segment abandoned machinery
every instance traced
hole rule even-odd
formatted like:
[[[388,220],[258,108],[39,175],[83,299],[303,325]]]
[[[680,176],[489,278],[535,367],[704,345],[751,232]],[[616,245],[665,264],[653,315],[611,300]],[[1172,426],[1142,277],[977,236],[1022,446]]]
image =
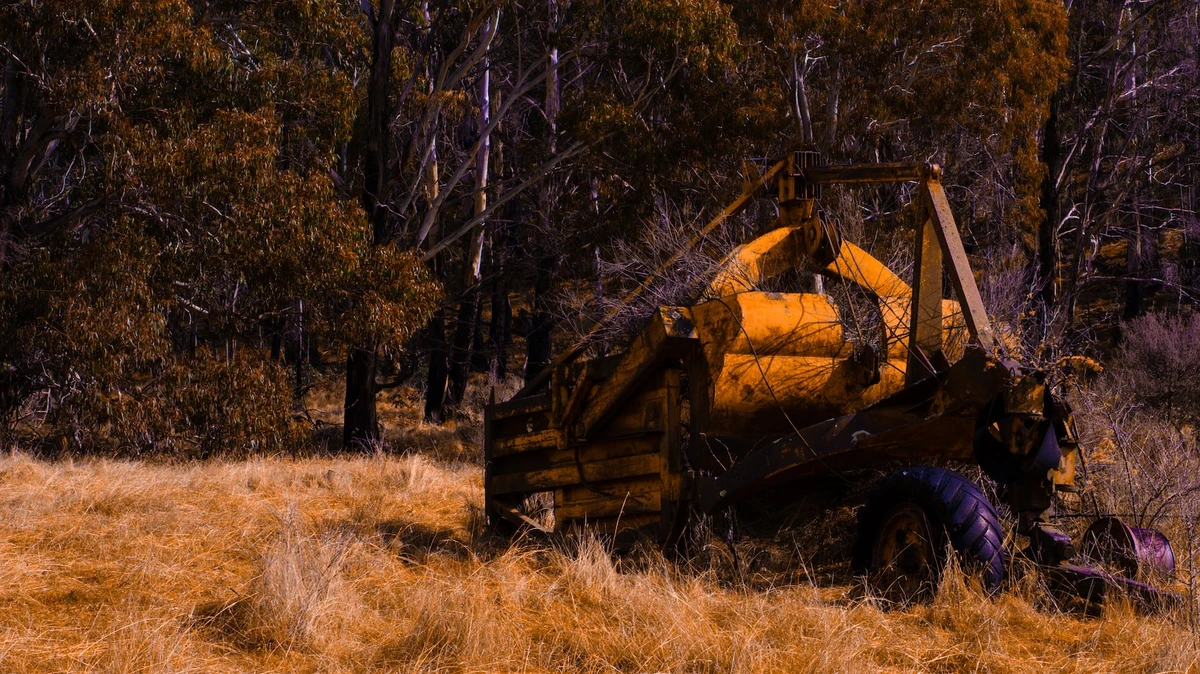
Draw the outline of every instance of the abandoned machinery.
[[[659,308],[622,354],[581,361],[585,341],[563,353],[510,401],[489,405],[485,417],[485,501],[489,521],[561,532],[584,526],[623,541],[633,534],[651,537],[673,551],[696,516],[717,513],[769,488],[785,486],[793,499],[849,470],[909,466],[876,482],[859,511],[852,565],[884,596],[905,602],[930,595],[936,587],[948,544],[991,592],[999,589],[1006,570],[1004,537],[996,510],[978,485],[960,473],[926,464],[973,464],[998,484],[997,492],[1016,520],[1016,533],[1028,539],[1022,554],[1042,569],[1051,583],[1095,606],[1113,589],[1153,606],[1178,597],[1154,586],[1175,571],[1171,545],[1159,531],[1132,527],[1113,517],[1098,519],[1077,543],[1045,516],[1057,495],[1074,492],[1080,448],[1069,408],[1046,371],[1024,367],[1010,358],[989,321],[940,180],[940,167],[927,164],[818,165],[816,153],[796,152],[745,182],[743,194],[697,234],[691,245],[752,202],[774,191],[779,215],[774,228],[730,253],[709,282],[704,303]],[[842,235],[816,208],[822,185],[915,182],[921,226],[914,237],[912,285]],[[756,289],[785,277],[816,279],[815,273],[827,282],[857,289],[870,302],[875,340],[864,340],[846,327],[845,309],[823,292],[765,292]],[[552,525],[522,513],[521,502],[539,492],[552,499]],[[946,278],[958,300],[942,298]]]

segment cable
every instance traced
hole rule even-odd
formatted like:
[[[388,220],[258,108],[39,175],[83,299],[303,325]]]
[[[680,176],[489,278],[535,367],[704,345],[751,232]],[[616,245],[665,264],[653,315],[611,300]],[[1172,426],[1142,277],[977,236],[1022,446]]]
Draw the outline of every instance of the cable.
[[[900,342],[910,358],[915,359],[927,368],[928,372],[935,372],[933,365],[928,356],[918,349],[914,350],[911,337],[912,329],[911,323],[912,319],[911,296],[912,290],[910,286],[909,338]],[[849,262],[854,268],[857,273],[858,278],[865,279],[866,275],[856,256],[852,255],[847,256]],[[865,289],[875,296],[877,301],[881,298],[873,288],[865,288],[859,281],[854,282]],[[884,348],[884,360],[890,362],[887,351],[889,350],[886,338]],[[827,231],[825,236],[829,237]],[[830,243],[832,246],[832,241],[830,237]],[[886,320],[884,322],[886,331]],[[839,272],[838,276],[843,276]]]
[[[838,471],[830,466],[813,448],[793,421],[785,408],[779,400],[768,378],[749,334],[740,319],[730,306],[725,301],[723,297],[717,300],[730,314],[746,339],[756,366],[765,385],[775,404],[794,433],[808,451],[812,454],[814,459],[830,472],[848,484],[853,483]]]

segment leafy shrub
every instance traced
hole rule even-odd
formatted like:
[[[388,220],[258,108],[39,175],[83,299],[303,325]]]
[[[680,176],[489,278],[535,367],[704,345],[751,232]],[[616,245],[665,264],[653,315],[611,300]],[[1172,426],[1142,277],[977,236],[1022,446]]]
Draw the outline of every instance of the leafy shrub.
[[[116,455],[159,455],[180,458],[199,458],[285,452],[295,447],[304,439],[305,427],[294,418],[289,375],[280,365],[252,357],[226,361],[203,351],[194,358],[171,360],[156,377],[137,384],[133,380],[117,383],[94,377],[81,379],[52,406],[40,429],[44,445],[59,451]]]

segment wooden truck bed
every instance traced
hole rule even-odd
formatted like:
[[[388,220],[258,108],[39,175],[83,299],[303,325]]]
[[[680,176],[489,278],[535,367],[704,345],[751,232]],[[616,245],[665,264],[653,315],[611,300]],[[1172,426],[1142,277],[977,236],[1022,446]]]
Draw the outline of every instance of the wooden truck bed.
[[[567,427],[572,423],[572,393],[588,377],[587,387],[605,380],[604,361],[557,368],[547,393],[488,406],[485,416],[485,498],[489,518],[558,533],[570,533],[586,522],[588,530],[630,541],[637,532],[660,542],[666,539],[675,525],[682,484],[680,465],[681,420],[678,369],[664,368],[650,375],[622,403],[602,429],[584,440],[574,440]],[[553,505],[549,521],[535,519],[523,512],[522,503],[539,493]]]

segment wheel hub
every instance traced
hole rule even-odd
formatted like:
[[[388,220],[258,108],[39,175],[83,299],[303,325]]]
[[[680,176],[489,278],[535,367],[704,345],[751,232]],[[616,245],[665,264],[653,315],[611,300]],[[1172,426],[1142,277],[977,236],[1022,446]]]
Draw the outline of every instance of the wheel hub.
[[[881,590],[887,599],[905,604],[932,593],[936,587],[939,568],[932,528],[923,509],[912,503],[900,503],[885,516],[874,547],[872,565],[875,570],[875,586]]]

